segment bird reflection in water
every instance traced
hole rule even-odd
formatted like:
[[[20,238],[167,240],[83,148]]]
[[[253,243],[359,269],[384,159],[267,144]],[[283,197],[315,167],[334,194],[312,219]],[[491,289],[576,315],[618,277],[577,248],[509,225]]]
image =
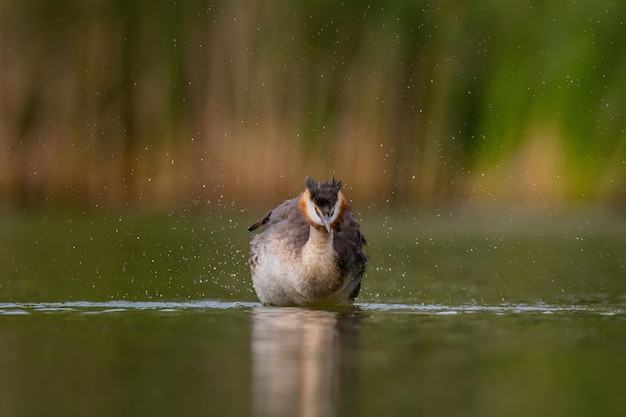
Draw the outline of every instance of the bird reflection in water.
[[[354,406],[352,399],[357,395],[356,377],[360,313],[354,309],[346,311],[328,311],[299,308],[263,307],[254,308],[252,330],[253,393],[255,416],[332,416],[344,414],[340,410]]]

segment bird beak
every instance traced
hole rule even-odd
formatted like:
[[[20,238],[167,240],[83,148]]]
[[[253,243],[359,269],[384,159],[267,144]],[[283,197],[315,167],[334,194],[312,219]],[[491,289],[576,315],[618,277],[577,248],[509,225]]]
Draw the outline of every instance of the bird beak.
[[[331,233],[331,220],[330,215],[325,215],[322,217],[322,221],[326,229],[329,234]]]

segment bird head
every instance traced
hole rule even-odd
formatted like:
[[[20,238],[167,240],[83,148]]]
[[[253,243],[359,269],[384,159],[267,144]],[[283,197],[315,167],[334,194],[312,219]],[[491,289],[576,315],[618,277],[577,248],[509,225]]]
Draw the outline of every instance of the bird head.
[[[329,233],[333,230],[338,223],[347,207],[347,202],[341,191],[341,181],[336,181],[334,177],[331,181],[318,182],[311,178],[306,178],[305,182],[306,188],[302,194],[300,201],[300,210],[305,220],[318,230],[323,227]]]

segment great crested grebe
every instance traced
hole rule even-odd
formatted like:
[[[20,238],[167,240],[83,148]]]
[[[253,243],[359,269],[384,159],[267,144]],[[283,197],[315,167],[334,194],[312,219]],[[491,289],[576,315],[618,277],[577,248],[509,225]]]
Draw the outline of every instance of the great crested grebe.
[[[285,201],[248,228],[248,232],[264,226],[264,230],[252,238],[249,257],[253,286],[262,304],[275,305],[350,304],[358,294],[368,258],[363,251],[366,240],[341,190],[341,180],[318,182],[311,178],[305,178],[306,189],[298,196]]]

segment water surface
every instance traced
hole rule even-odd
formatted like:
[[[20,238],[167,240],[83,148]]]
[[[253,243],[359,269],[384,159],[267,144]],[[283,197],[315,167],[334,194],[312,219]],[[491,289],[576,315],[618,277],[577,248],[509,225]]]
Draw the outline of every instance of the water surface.
[[[622,305],[496,305],[444,305],[359,304],[353,308],[338,311],[264,307],[251,301],[246,303],[204,300],[188,302],[127,302],[0,303],[0,398],[1,415],[281,415],[412,415],[430,413],[449,415],[620,415],[626,408],[623,392],[626,367],[626,315]]]
[[[0,221],[0,416],[58,415],[97,415],[362,416],[399,415],[553,416],[624,415],[626,382],[626,238],[623,217],[602,217],[593,212],[571,217],[470,217],[431,215],[378,215],[363,219],[371,262],[358,303],[352,308],[333,310],[264,307],[258,303],[251,288],[245,259],[247,250],[246,216],[231,216],[221,212],[199,214],[186,209],[163,216],[72,214],[11,214]]]

